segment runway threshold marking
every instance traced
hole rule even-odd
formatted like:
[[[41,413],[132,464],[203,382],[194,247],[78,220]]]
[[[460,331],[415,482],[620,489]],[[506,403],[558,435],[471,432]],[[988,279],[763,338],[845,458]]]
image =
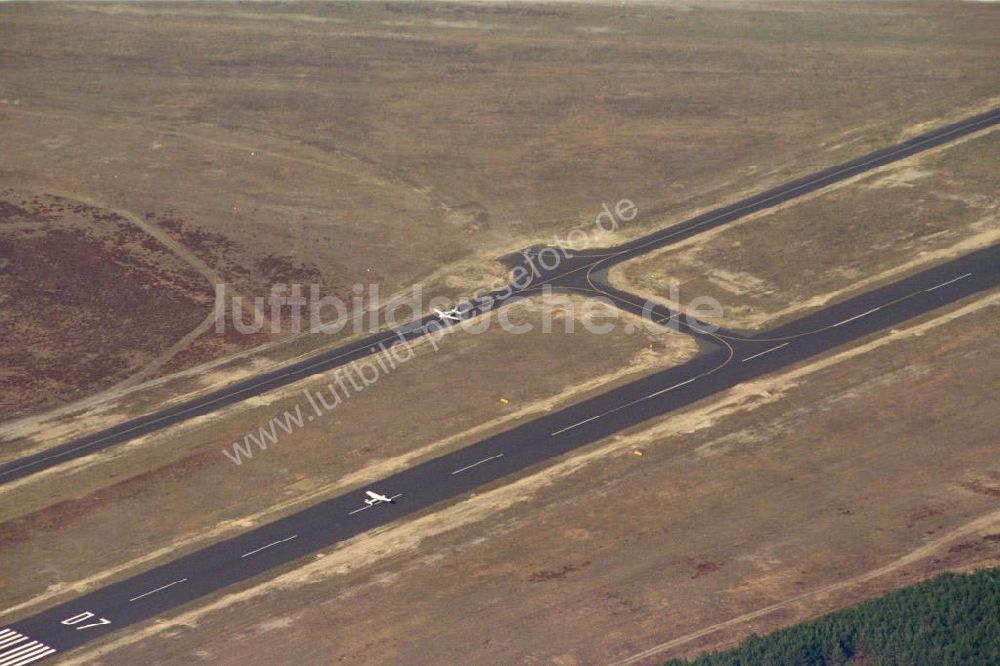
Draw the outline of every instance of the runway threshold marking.
[[[129,599],[129,602],[133,602],[148,596],[176,585],[187,581],[189,579],[185,578],[183,579],[177,580],[137,596]]]
[[[0,651],[12,645],[27,639],[27,637],[9,628],[7,629],[0,630]]]
[[[27,636],[8,628],[0,631],[0,666],[22,666],[36,661],[56,652],[56,649],[39,641],[33,640]]]
[[[945,286],[949,285],[966,278],[970,277],[972,274],[971,272],[944,282],[924,290],[926,292],[930,292]]]
[[[248,552],[241,555],[241,559],[247,557],[274,546],[295,539],[298,535],[296,534],[281,540],[276,541],[263,546],[256,549]]]
[[[831,327],[837,327],[868,315],[873,313],[883,308],[885,306],[878,306],[867,311],[836,323]]]
[[[504,454],[501,453],[484,459],[472,464],[453,471],[449,474],[454,475],[463,472],[478,466],[489,461],[503,457]]]
[[[741,360],[741,363],[744,363],[754,359],[782,348],[790,344],[788,341],[784,343],[776,346],[766,350],[745,358]]]

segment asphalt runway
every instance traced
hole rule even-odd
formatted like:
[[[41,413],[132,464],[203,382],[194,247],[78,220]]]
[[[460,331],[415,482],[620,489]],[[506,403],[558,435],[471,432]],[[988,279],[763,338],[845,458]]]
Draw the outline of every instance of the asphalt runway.
[[[622,306],[639,298],[616,290],[606,283],[606,271],[610,266],[801,196],[867,171],[952,141],[1000,122],[1000,108],[936,129],[895,145],[793,181],[614,248],[588,250],[563,257],[551,271],[538,260],[527,255],[522,263],[528,270],[525,282],[515,288],[496,291],[469,302],[468,316],[474,316],[532,294],[548,284],[554,288],[578,289],[608,296]],[[308,359],[268,372],[150,414],[132,419],[108,429],[0,465],[0,484],[7,483],[197,416],[202,415],[316,374],[345,365],[403,341],[412,341],[437,330],[441,323],[433,315],[396,329],[375,334],[346,346],[319,353]]]
[[[887,329],[961,299],[992,289],[1000,285],[1000,245],[969,255],[835,305],[750,339],[718,337],[718,344],[686,364],[651,375],[386,478],[367,488],[398,498],[393,504],[364,505],[364,488],[326,501],[287,517],[190,554],[162,566],[56,606],[0,630],[0,666],[23,666],[187,604],[205,595],[248,580],[357,535],[444,502],[468,497],[472,491],[622,430],[663,415],[744,382]]]

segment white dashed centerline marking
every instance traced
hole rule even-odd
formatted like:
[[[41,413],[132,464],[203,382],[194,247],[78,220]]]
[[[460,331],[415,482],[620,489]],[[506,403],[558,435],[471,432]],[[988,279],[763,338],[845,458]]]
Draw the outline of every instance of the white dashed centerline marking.
[[[646,396],[642,399],[647,399],[658,396],[665,393],[669,392],[675,389],[693,382],[701,377],[695,377],[667,388],[653,393]]]
[[[273,542],[248,552],[241,555],[241,559],[252,555],[279,544],[295,539],[298,535],[296,534],[284,539]]]
[[[700,379],[704,375],[700,375],[690,379],[671,386],[615,408],[576,423],[554,432],[550,433],[550,436],[555,436],[625,408],[643,401],[663,394],[669,392]]]
[[[184,579],[178,580],[165,585],[137,596],[129,599],[129,602],[133,602],[160,591],[164,590],[173,586],[187,581],[189,579],[185,578]]]
[[[549,435],[554,436],[562,433],[599,418],[604,414],[600,414],[595,416],[594,416],[554,432]]]
[[[36,640],[32,640],[27,636],[8,628],[0,631],[0,666],[23,666],[43,658],[56,652],[56,649]]]
[[[952,279],[929,288],[923,290],[926,292],[930,292],[942,287],[949,285],[963,279],[970,277],[973,274],[970,272],[958,277]]]
[[[467,466],[451,472],[451,475],[453,475],[466,471],[489,461],[503,457],[503,454],[499,454],[489,457]]]
[[[860,314],[841,321],[832,325],[835,327],[845,324],[873,313],[881,309],[884,306],[879,306]]]
[[[787,342],[745,358],[741,360],[741,363],[744,363],[787,346],[790,342]]]

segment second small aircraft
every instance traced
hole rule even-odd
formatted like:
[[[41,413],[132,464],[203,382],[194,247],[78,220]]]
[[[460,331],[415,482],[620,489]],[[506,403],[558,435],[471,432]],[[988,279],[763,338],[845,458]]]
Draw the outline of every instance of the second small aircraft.
[[[436,316],[443,321],[463,321],[462,313],[458,307],[454,307],[447,310],[441,310],[436,308],[432,308]]]

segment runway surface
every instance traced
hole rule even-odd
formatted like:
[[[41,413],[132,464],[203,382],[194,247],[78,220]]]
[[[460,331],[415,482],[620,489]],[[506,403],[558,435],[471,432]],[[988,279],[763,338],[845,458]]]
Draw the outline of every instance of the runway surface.
[[[614,433],[668,413],[736,385],[886,329],[960,299],[997,287],[1000,282],[1000,245],[967,256],[843,302],[751,339],[719,339],[719,344],[684,365],[662,371],[385,478],[367,488],[396,498],[393,504],[364,505],[364,488],[323,502],[292,515],[195,552],[167,564],[61,604],[0,630],[0,666],[20,666],[50,656],[191,602],[200,597],[290,563],[316,551],[449,500],[464,498],[476,489]],[[21,646],[22,652],[4,652]]]
[[[919,135],[901,143],[804,177],[614,248],[588,250],[562,257],[554,268],[546,269],[544,249],[537,249],[534,257],[527,255],[522,263],[528,270],[524,283],[468,301],[468,316],[473,316],[533,294],[546,284],[555,288],[582,289],[611,297],[621,306],[639,298],[614,289],[605,281],[606,269],[615,264],[812,192],[869,170],[888,164],[1000,123],[1000,108]],[[427,317],[403,327],[375,334],[347,346],[317,354],[311,358],[268,372],[150,414],[135,418],[108,429],[0,465],[0,485],[197,416],[205,414],[315,374],[348,364],[399,342],[415,340],[439,329],[442,324],[434,317]]]

